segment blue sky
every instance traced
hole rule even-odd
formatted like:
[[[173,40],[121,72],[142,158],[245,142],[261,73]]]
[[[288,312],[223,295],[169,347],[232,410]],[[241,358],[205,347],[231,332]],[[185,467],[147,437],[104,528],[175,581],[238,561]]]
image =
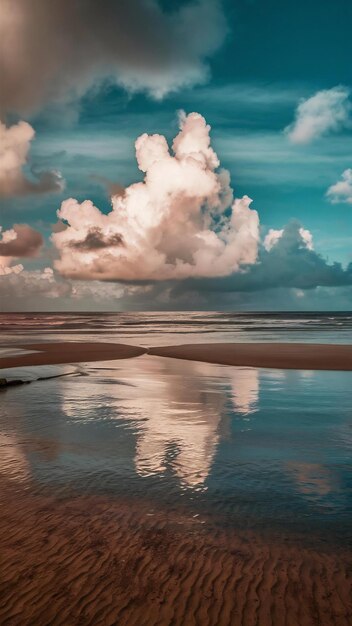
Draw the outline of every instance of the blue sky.
[[[20,261],[28,271],[50,265],[50,225],[57,221],[56,212],[64,198],[73,197],[81,202],[88,198],[104,213],[110,210],[109,181],[124,187],[143,178],[136,165],[134,141],[142,133],[161,133],[170,141],[177,132],[177,111],[199,112],[211,126],[212,145],[219,157],[222,166],[230,172],[235,196],[249,195],[260,216],[260,227],[263,238],[269,229],[281,229],[294,219],[313,234],[314,250],[330,263],[337,262],[346,267],[351,261],[352,204],[340,201],[331,203],[326,196],[327,189],[339,180],[343,172],[352,166],[352,118],[337,129],[325,132],[304,144],[292,143],[284,129],[293,123],[299,103],[319,92],[344,86],[348,92],[351,85],[351,41],[352,4],[346,0],[311,0],[283,3],[276,0],[236,0],[222,4],[227,32],[222,45],[207,58],[208,73],[201,84],[175,87],[175,91],[158,100],[148,93],[134,93],[111,80],[94,82],[77,97],[67,97],[62,101],[43,100],[30,111],[6,110],[5,120],[8,125],[24,118],[37,132],[31,146],[27,169],[58,169],[67,183],[62,193],[19,195],[1,198],[0,225],[9,230],[14,223],[24,223],[41,232],[46,242],[44,250],[38,257]],[[303,308],[349,308],[351,297],[348,285],[342,287],[317,285],[295,297],[291,285],[286,288],[280,284],[271,299],[275,308]],[[259,291],[249,297],[245,293],[240,304],[237,291],[233,297],[233,306],[268,309],[268,296]],[[172,12],[188,2],[162,2],[164,9]],[[231,297],[226,293],[223,305],[231,309]],[[125,306],[114,301],[110,308]],[[141,306],[149,307],[147,301],[141,299]],[[83,307],[95,305],[84,300]],[[207,306],[203,293],[201,306]]]

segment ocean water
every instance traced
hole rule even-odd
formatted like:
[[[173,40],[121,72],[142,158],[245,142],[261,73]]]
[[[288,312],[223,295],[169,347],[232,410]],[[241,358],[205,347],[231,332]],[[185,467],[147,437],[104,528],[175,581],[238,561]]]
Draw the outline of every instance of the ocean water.
[[[351,543],[352,483],[352,437],[351,372],[276,370],[224,366],[143,355],[133,359],[58,367],[50,374],[57,376],[0,392],[0,475],[11,483],[14,495],[24,488],[65,497],[74,494],[95,494],[134,501],[147,500],[151,517],[155,510],[181,511],[191,519],[212,527],[230,527],[274,534],[281,539],[295,535],[308,542],[320,542],[341,546]],[[65,332],[78,339],[89,326],[73,315],[69,322],[60,316],[57,327],[66,324]],[[105,323],[101,336],[119,332],[98,315],[94,325]],[[124,342],[137,337],[138,329],[128,330],[124,321]],[[199,340],[208,336],[207,331],[188,331]],[[31,319],[33,334],[40,334],[36,317]],[[231,333],[243,333],[232,323]],[[225,326],[223,316],[213,324]],[[291,323],[303,327],[307,322],[300,320]],[[148,320],[149,327],[162,324]],[[48,316],[45,323],[50,326],[53,317]],[[263,336],[264,331],[256,329],[255,334]],[[333,334],[331,319],[328,332]],[[155,343],[156,331],[150,343]]]
[[[70,314],[26,313],[10,314],[0,313],[0,343],[5,344],[22,341],[29,342],[48,340],[93,340],[121,342],[146,346],[188,343],[233,341],[246,342],[277,342],[288,341],[318,343],[352,343],[352,313],[256,313],[202,312],[163,312],[123,313],[76,313]]]

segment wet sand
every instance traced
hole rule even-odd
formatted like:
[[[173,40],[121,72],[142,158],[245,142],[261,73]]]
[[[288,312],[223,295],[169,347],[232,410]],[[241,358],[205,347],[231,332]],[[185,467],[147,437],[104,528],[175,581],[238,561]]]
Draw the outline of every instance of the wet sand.
[[[299,626],[349,626],[352,613],[351,595],[352,573],[352,555],[348,552],[300,547],[294,542],[282,542],[248,533],[211,529],[205,520],[180,513],[152,510],[148,503],[123,502],[97,496],[58,497],[16,490],[9,484],[1,484],[0,537],[0,622],[2,626],[114,626]]]
[[[305,344],[297,343],[210,343],[208,344],[192,344],[172,346],[166,346],[150,348],[148,353],[153,355],[221,364],[225,365],[291,369],[326,370],[352,370],[352,345]]]
[[[103,496],[68,493],[68,489],[36,492],[32,482],[22,482],[0,478],[0,626],[296,626],[349,626],[352,615],[352,551],[346,547],[337,547],[324,542],[303,542],[302,538],[291,535],[287,538],[226,528],[201,515],[195,518],[185,510],[158,510],[147,501],[124,500]],[[25,344],[23,349],[43,350],[39,354],[19,355],[0,359],[0,367],[6,367],[129,358],[147,352],[143,348],[114,344],[69,342],[57,344]],[[243,344],[192,345],[150,349],[151,355],[163,350],[163,356],[240,365],[254,365],[243,360],[235,363],[230,359],[251,356]],[[280,356],[279,344],[264,344],[262,357]],[[350,360],[351,346],[320,346],[340,355],[345,351]],[[45,443],[47,454],[55,454],[55,447]],[[315,369],[351,369],[351,367],[320,367]],[[302,367],[302,361],[291,361],[291,367]],[[304,346],[303,357],[315,346]],[[254,344],[252,358],[257,358],[256,348],[262,344]],[[182,357],[169,353],[181,350]],[[272,363],[266,367],[286,367]],[[297,344],[286,344],[298,351]]]
[[[123,359],[139,356],[143,354],[147,351],[145,348],[123,344],[92,342],[61,342],[51,343],[19,344],[10,347],[21,348],[24,350],[31,350],[38,351],[31,354],[20,354],[12,356],[7,356],[0,358],[0,368],[24,367],[25,366],[62,364]]]
[[[123,344],[92,342],[59,342],[53,343],[20,344],[12,347],[39,351],[34,353],[4,357],[0,359],[0,368],[6,368],[36,365],[73,363],[121,359],[135,357],[146,353],[157,356],[199,361],[226,365],[289,369],[328,370],[352,370],[352,345],[305,344],[297,343],[224,343],[192,344],[146,348]]]

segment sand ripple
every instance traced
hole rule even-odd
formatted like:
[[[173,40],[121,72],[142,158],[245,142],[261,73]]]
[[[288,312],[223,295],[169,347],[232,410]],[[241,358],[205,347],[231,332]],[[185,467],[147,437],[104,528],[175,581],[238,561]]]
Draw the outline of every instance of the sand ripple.
[[[185,514],[151,510],[148,503],[135,504],[94,496],[60,497],[36,495],[28,491],[15,492],[6,484],[2,486],[2,502],[0,517],[0,626],[94,626],[103,625],[154,626],[313,626],[347,626],[351,624],[352,608],[351,599],[352,565],[351,554],[298,546],[296,542],[283,543],[247,533],[210,529],[205,519],[187,517]]]

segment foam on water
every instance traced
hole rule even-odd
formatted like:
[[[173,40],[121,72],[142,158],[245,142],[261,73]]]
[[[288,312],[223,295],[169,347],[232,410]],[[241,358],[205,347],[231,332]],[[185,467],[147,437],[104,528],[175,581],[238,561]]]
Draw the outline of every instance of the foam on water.
[[[76,366],[66,365],[44,365],[40,366],[32,366],[22,367],[4,368],[0,369],[0,381],[3,381],[2,386],[18,383],[28,383],[40,380],[50,379],[79,373],[81,369]]]

